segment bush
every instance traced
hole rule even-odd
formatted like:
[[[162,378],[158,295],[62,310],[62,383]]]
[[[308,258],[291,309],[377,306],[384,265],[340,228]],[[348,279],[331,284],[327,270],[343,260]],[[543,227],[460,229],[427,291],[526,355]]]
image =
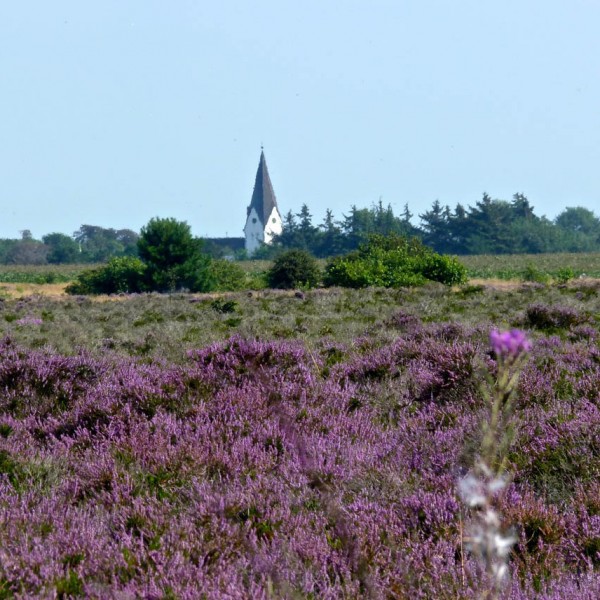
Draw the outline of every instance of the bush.
[[[447,285],[459,285],[467,282],[466,268],[454,257],[438,254],[433,252],[423,258],[422,265],[420,269],[423,276],[430,281],[435,281]]]
[[[373,286],[397,288],[422,285],[428,281],[434,281],[449,285],[461,284],[467,282],[467,273],[465,268],[456,258],[439,255],[415,238],[411,239],[394,235],[390,236],[375,235],[370,238],[368,243],[361,246],[358,250],[344,256],[332,259],[326,266],[325,285],[358,288]]]
[[[171,219],[162,219],[154,218],[142,229],[138,241],[139,259],[134,257],[120,257],[111,259],[105,266],[85,271],[78,276],[76,281],[66,288],[68,294],[105,294],[127,292],[154,291],[166,292],[184,288],[193,292],[211,291],[213,284],[213,275],[210,257],[202,252],[202,240],[193,237],[188,224]],[[229,271],[229,285],[234,276]]]
[[[238,264],[229,260],[221,259],[217,259],[212,261],[210,268],[210,273],[215,291],[237,291],[245,289],[246,285],[246,273]]]
[[[283,253],[275,260],[273,265],[267,274],[268,283],[271,288],[289,289],[298,287],[311,288],[316,286],[320,282],[321,274],[316,260],[309,252],[302,250],[294,249]]]
[[[72,284],[66,287],[65,291],[69,294],[79,295],[84,294],[97,294],[130,293],[140,292],[145,290],[146,271],[147,267],[140,259],[133,257],[118,257],[110,260],[105,266],[83,271]]]
[[[583,324],[589,321],[589,317],[581,313],[571,306],[548,305],[537,303],[528,306],[525,313],[525,324],[530,327],[551,332],[562,329],[566,329]]]
[[[210,266],[211,261],[210,257],[202,252],[202,241],[192,236],[190,226],[185,222],[180,222],[172,218],[161,219],[153,218],[142,229],[137,244],[140,258],[146,263],[150,289],[162,292],[185,288],[193,292],[206,292],[212,289]]]
[[[571,267],[563,267],[558,270],[555,277],[556,281],[560,284],[564,284],[573,279],[576,275],[575,271]]]
[[[542,271],[536,266],[532,264],[528,264],[524,270],[522,276],[523,280],[527,282],[541,283],[545,284],[549,282],[550,278],[548,274]]]

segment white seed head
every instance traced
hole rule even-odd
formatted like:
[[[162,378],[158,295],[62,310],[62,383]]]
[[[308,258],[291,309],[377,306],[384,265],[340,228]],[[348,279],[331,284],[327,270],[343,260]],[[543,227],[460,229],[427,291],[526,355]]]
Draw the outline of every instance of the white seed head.
[[[470,474],[460,480],[458,484],[458,488],[459,494],[463,502],[469,506],[470,508],[481,507],[485,505],[487,500],[486,497],[484,487],[481,482],[474,475]]]

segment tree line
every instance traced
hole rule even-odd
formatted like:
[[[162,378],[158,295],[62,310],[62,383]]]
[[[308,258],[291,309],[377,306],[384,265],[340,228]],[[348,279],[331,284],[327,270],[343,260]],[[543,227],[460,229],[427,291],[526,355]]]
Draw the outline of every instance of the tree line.
[[[407,204],[397,215],[390,204],[384,205],[381,200],[367,209],[354,206],[338,220],[328,208],[322,223],[315,225],[309,208],[305,203],[298,213],[288,212],[283,218],[283,233],[275,237],[272,245],[260,248],[251,258],[273,258],[283,250],[303,249],[320,258],[338,256],[353,251],[375,234],[415,237],[439,253],[456,255],[479,254],[527,254],[558,252],[587,252],[600,251],[600,219],[589,209],[582,207],[567,207],[553,220],[535,214],[534,208],[524,194],[516,193],[510,201],[495,199],[486,194],[473,206],[458,204],[453,208],[435,201],[430,209],[418,215],[419,225],[413,225],[413,216]],[[139,255],[138,244],[139,234],[129,229],[115,229],[82,224],[71,236],[61,233],[50,233],[36,241],[29,230],[21,231],[21,239],[0,239],[0,264],[35,264],[103,263],[114,257],[134,257]],[[232,253],[206,239],[203,251],[216,257]],[[244,252],[237,251],[236,256],[244,259]]]
[[[313,218],[306,203],[296,215],[290,211],[284,217],[283,232],[275,238],[272,246],[260,248],[256,256],[268,258],[282,249],[304,249],[319,257],[335,256],[354,250],[374,234],[416,237],[439,253],[460,255],[475,254],[505,254],[600,251],[600,220],[591,210],[581,207],[566,208],[553,220],[535,214],[533,206],[523,194],[516,193],[510,201],[492,199],[487,193],[473,206],[464,207],[461,203],[452,209],[436,200],[430,209],[419,215],[420,224],[416,227],[412,221],[413,215],[406,204],[401,214],[395,214],[390,204],[385,206],[381,200],[369,208],[352,207],[341,220],[336,220],[331,210],[327,209],[323,223],[313,225]]]
[[[0,239],[0,264],[28,264],[33,265],[56,264],[93,263],[102,263],[114,257],[137,256],[138,252],[137,243],[139,236],[136,232],[128,229],[113,229],[90,225],[83,225],[71,236],[61,233],[51,233],[43,236],[41,240],[34,239],[30,230],[22,230],[20,239]]]

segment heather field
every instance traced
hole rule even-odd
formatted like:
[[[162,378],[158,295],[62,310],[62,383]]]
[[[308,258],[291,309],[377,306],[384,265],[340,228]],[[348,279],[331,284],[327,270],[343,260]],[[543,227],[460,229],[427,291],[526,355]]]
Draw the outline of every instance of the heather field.
[[[416,599],[485,597],[486,578],[465,534],[478,514],[459,497],[456,486],[475,465],[501,364],[490,346],[490,330],[519,328],[531,342],[514,395],[514,438],[506,454],[510,479],[496,501],[502,531],[516,539],[508,560],[510,576],[499,595],[506,598],[585,599],[600,598],[600,282],[576,279],[564,284],[521,283],[502,289],[484,285],[392,290],[318,290],[299,292],[262,291],[204,296],[150,294],[104,298],[30,296],[0,301],[0,598],[181,598]]]

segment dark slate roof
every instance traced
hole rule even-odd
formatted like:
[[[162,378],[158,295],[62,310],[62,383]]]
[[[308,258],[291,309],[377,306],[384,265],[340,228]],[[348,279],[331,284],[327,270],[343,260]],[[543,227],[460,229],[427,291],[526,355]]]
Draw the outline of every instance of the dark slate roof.
[[[254,208],[262,224],[265,225],[268,218],[274,208],[278,206],[275,195],[268,171],[264,153],[262,150],[261,154],[251,201],[250,205],[247,210],[247,215]]]
[[[232,250],[242,250],[245,246],[245,237],[226,237],[224,238],[202,238],[209,244],[213,244],[221,248],[228,248]]]

